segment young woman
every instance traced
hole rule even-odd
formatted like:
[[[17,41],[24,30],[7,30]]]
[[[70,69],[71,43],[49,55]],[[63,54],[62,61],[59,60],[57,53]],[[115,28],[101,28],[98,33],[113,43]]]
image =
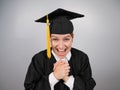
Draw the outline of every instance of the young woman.
[[[79,50],[72,47],[73,39],[74,35],[73,34],[73,25],[71,21],[70,20],[74,18],[81,17],[85,16],[80,14],[61,9],[58,9],[52,12],[53,13],[48,14],[48,16],[50,20],[50,34],[51,52],[48,54],[51,54],[49,58],[47,55],[47,50],[42,51],[34,55],[34,57],[33,57],[27,73],[24,85],[25,85],[25,90],[93,90],[96,84],[93,78],[92,79],[92,74],[90,65],[88,57],[85,53]],[[46,18],[46,16],[35,21],[38,22],[45,22]]]

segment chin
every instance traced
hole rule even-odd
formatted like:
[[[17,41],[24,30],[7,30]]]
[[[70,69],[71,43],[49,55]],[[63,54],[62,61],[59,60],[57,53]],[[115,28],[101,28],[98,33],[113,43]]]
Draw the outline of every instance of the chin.
[[[57,56],[61,59],[65,58],[65,56]]]
[[[62,59],[62,58],[66,57],[67,53],[65,52],[62,54],[57,53],[58,57]]]

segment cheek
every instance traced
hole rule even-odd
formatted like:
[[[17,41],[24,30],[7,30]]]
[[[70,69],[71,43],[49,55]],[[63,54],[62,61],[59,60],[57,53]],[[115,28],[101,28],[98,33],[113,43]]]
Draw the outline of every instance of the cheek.
[[[51,42],[51,47],[53,48],[57,46],[57,44],[53,42]]]
[[[65,46],[70,47],[72,46],[72,42],[68,42],[70,43],[65,43]]]

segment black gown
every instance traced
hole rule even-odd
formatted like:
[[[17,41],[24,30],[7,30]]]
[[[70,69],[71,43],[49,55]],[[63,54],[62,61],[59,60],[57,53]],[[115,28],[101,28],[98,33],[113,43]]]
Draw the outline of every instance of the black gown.
[[[52,55],[50,60],[48,59],[46,54],[46,50],[45,50],[43,51],[42,51],[38,53],[33,57],[28,69],[24,83],[25,90],[51,90],[50,84],[48,78],[49,75],[52,71],[53,73],[53,65],[56,61],[53,55]],[[71,59],[68,61],[71,68],[70,71],[70,75],[73,75],[74,79],[75,77],[73,88],[73,90],[93,90],[94,86],[95,88],[96,83],[92,77],[92,73],[88,57],[86,54],[81,51],[74,48],[71,49],[71,55],[72,53]],[[70,90],[68,86],[65,85],[63,80],[60,80],[59,82],[55,84],[54,89],[55,90]]]

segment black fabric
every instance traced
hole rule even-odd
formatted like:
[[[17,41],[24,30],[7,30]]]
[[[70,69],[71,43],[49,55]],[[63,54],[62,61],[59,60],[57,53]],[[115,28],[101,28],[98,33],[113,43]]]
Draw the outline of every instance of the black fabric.
[[[51,24],[51,21],[55,19],[60,16],[64,16],[65,17],[69,20],[76,19],[74,18],[84,17],[84,15],[77,13],[73,12],[60,8],[57,9],[52,12],[48,14],[48,18],[49,18]],[[46,16],[47,14],[39,19],[35,20],[35,22],[39,22],[46,23]]]
[[[66,10],[60,8],[48,14],[48,18],[50,22],[50,33],[53,34],[66,34],[74,32],[73,31],[73,25],[71,21],[69,20],[80,17],[84,17],[84,15],[76,13]],[[46,23],[47,15],[45,15],[45,16],[35,21],[38,22],[42,22]]]
[[[67,19],[68,18],[62,17],[61,16],[57,18],[51,22],[50,27],[50,33],[53,34],[66,34],[74,32],[73,31],[73,26],[72,22]]]
[[[53,65],[56,61],[54,57],[53,58],[53,54],[50,60],[48,59],[47,58],[46,54],[46,50],[43,51],[35,55],[32,59],[32,61],[28,69],[28,71],[26,75],[25,82],[24,81],[25,90],[51,90],[50,84],[48,78],[49,74],[53,71]],[[72,48],[71,50],[72,56],[69,62],[68,62],[71,68],[70,71],[70,75],[74,75],[73,76],[75,79],[74,83],[73,90],[93,90],[93,88],[94,88],[96,84],[93,78],[92,79],[92,74],[90,65],[88,57],[86,54],[76,49]],[[65,85],[63,80],[60,80],[59,82],[55,84],[54,89],[55,90],[70,90],[68,86]]]

